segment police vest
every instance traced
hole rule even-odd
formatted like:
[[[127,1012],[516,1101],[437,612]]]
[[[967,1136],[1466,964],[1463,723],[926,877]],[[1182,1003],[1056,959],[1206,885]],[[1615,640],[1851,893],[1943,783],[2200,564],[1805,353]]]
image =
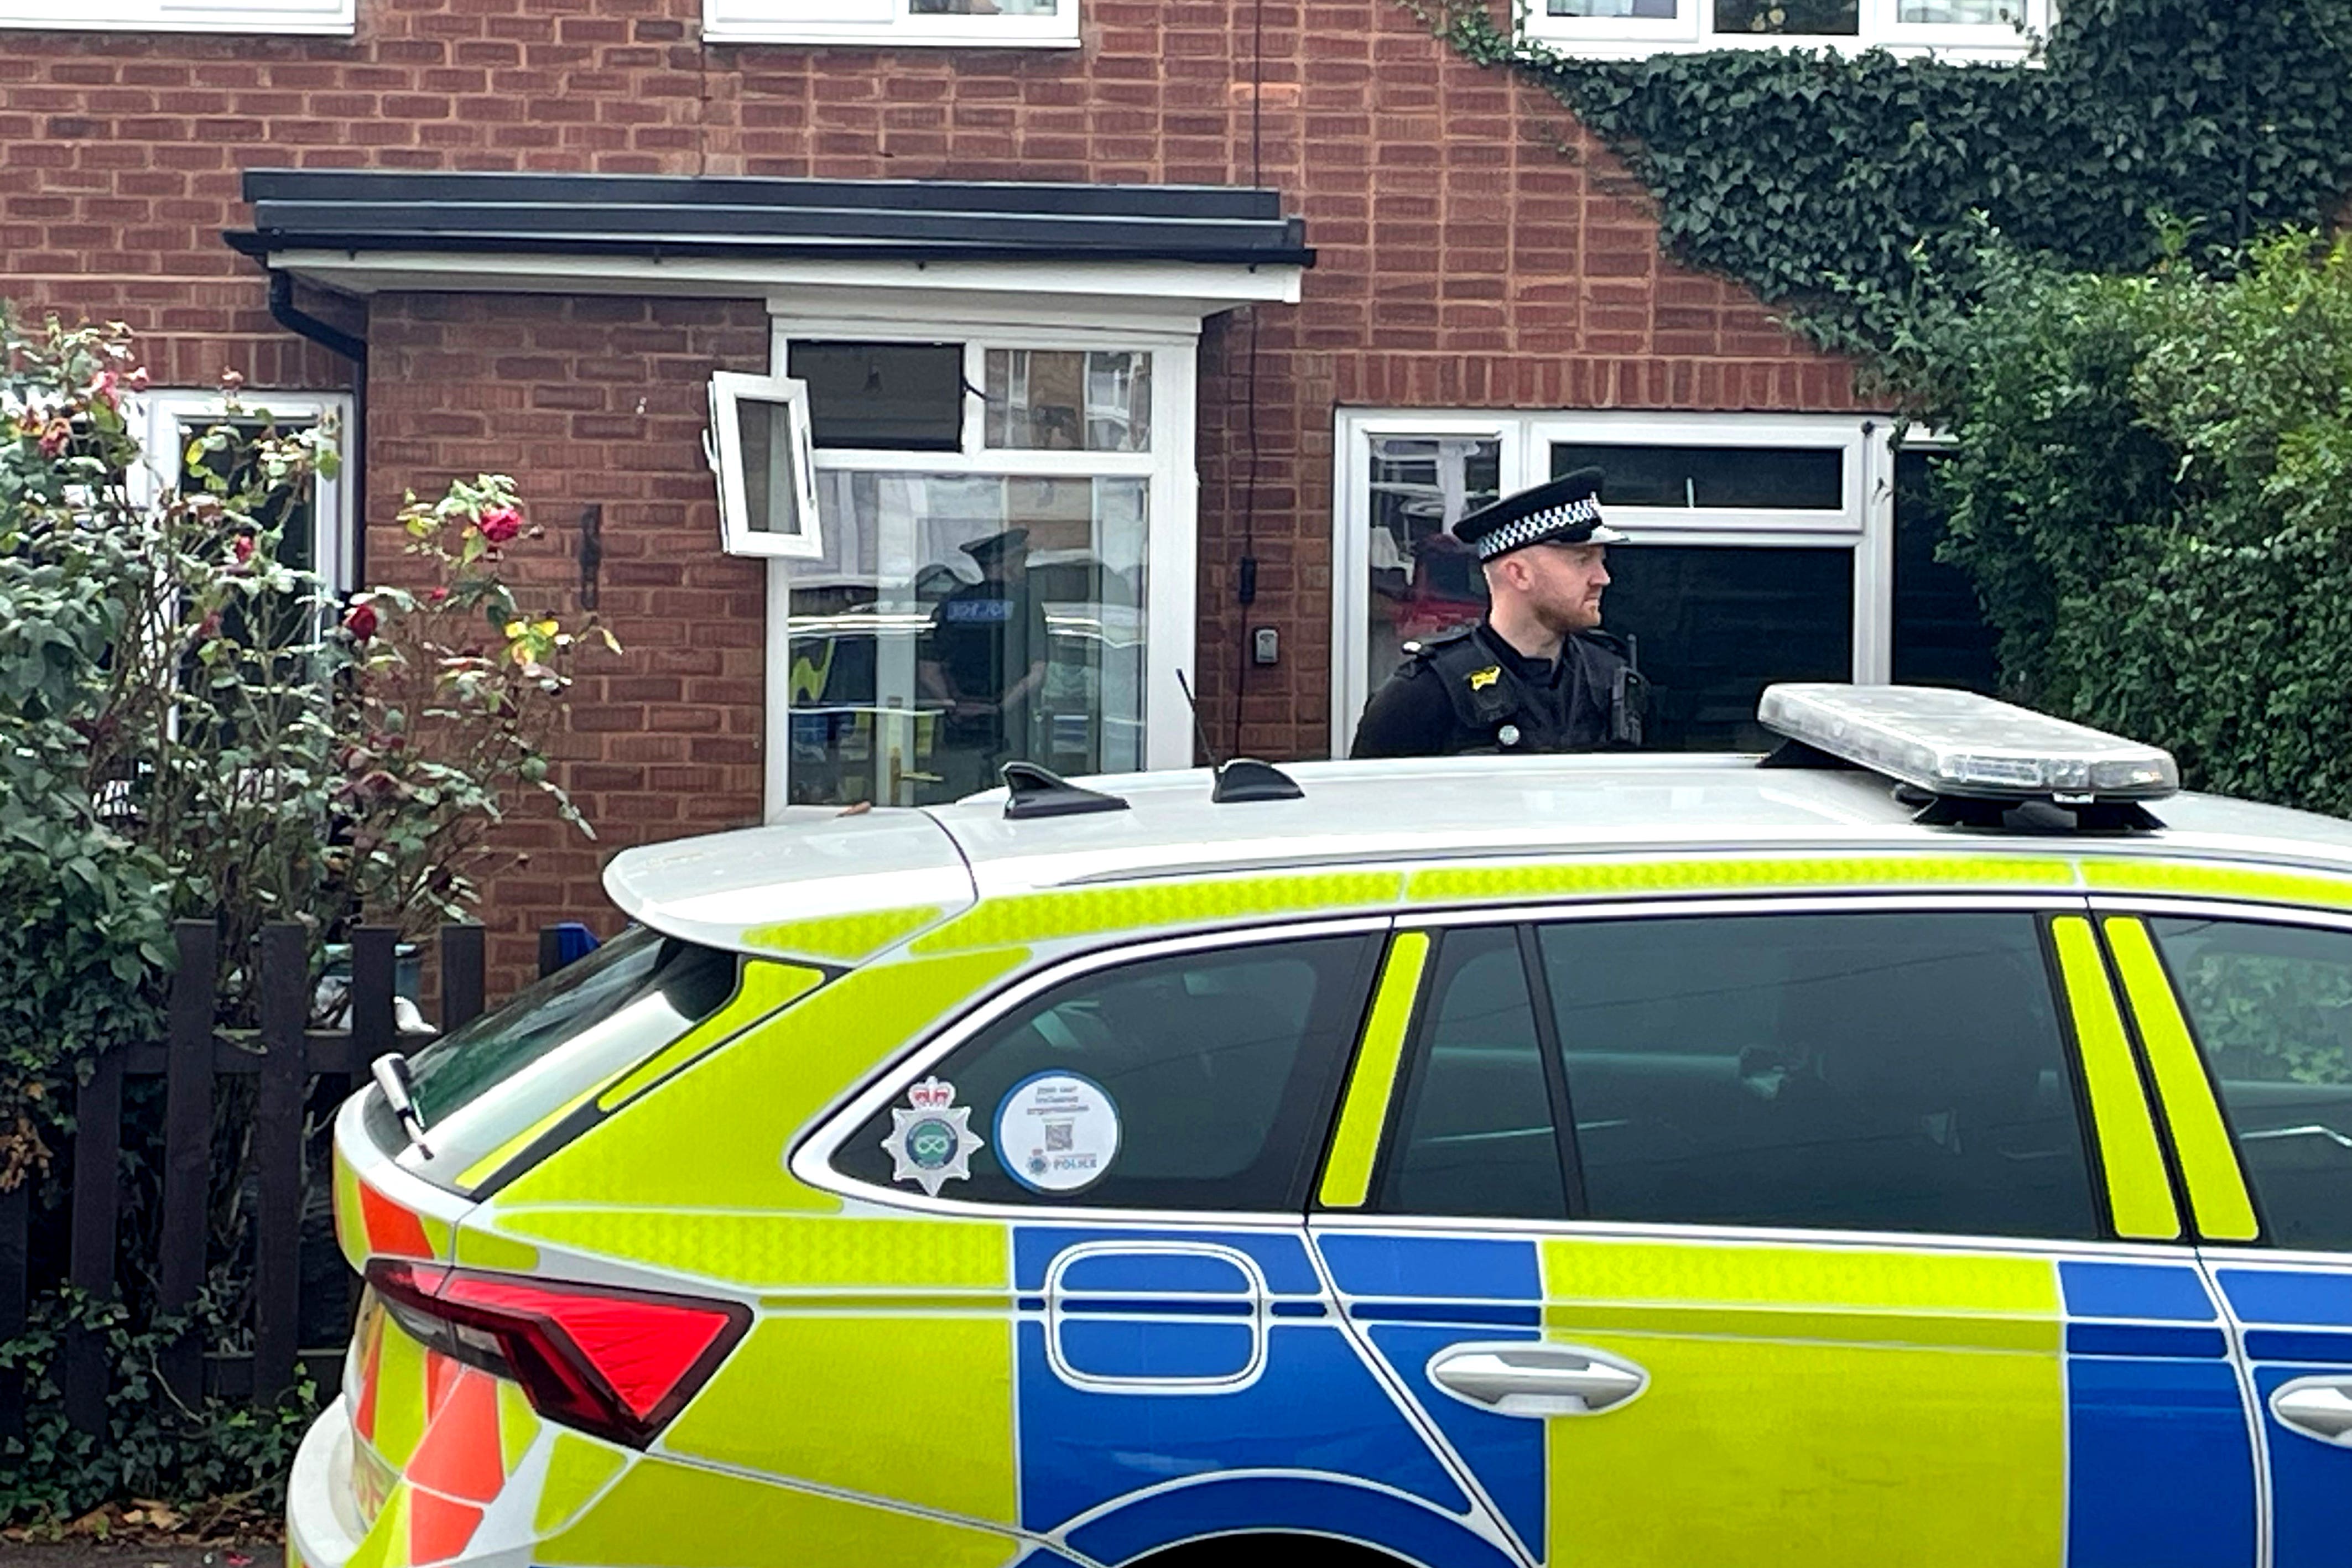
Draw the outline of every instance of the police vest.
[[[1542,698],[1474,636],[1475,628],[1464,628],[1407,645],[1405,653],[1425,664],[1439,679],[1454,709],[1459,743],[1446,748],[1454,755],[1561,751],[1575,742],[1571,728],[1576,716]],[[1593,632],[1579,634],[1609,654],[1607,674],[1600,683],[1586,683],[1584,698],[1601,709],[1599,745],[1611,749],[1641,747],[1647,693],[1644,680],[1632,665],[1624,643],[1606,632]],[[1579,657],[1573,637],[1562,645],[1561,659]]]

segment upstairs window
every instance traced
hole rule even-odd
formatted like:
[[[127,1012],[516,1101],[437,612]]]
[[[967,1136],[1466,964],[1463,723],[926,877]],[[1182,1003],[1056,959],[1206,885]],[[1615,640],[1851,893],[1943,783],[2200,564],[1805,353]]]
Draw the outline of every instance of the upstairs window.
[[[36,28],[45,30],[94,30],[184,33],[199,32],[262,35],[315,35],[351,37],[356,29],[356,0],[98,0],[66,12],[35,0],[0,0],[0,28]]]
[[[976,47],[1075,47],[1078,44],[1076,0],[704,0],[704,38],[711,43],[781,43]]]
[[[1748,47],[1833,47],[1849,51],[1883,47],[1898,53],[1977,60],[2022,59],[2051,24],[2052,0],[1530,0],[1523,20],[1523,37],[1575,55],[1623,57],[1658,52]]]

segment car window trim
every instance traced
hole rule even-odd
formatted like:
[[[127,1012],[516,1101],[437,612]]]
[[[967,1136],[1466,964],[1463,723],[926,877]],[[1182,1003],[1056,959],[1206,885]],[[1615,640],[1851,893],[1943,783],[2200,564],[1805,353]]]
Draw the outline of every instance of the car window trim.
[[[1020,972],[1008,983],[980,997],[911,1050],[883,1051],[875,1067],[793,1134],[785,1166],[796,1178],[812,1187],[853,1200],[929,1214],[1048,1223],[1073,1218],[1093,1223],[1298,1224],[1307,1204],[1286,1210],[1266,1211],[1123,1208],[1076,1202],[1044,1205],[974,1201],[877,1186],[849,1177],[833,1167],[832,1157],[857,1130],[961,1046],[1048,989],[1098,970],[1189,953],[1351,935],[1384,938],[1397,927],[1395,917],[1386,913],[1239,926],[1103,946]],[[1325,1152],[1354,1043],[1338,1056],[1320,1135],[1310,1126],[1301,1164],[1310,1180]],[[1365,1007],[1386,941],[1367,941],[1355,976]]]
[[[1741,894],[1714,891],[1685,897],[1489,905],[1411,912],[1400,917],[1397,928],[1444,932],[1462,927],[1509,925],[1521,934],[1523,963],[1530,942],[1535,945],[1536,973],[1530,975],[1530,1004],[1536,1008],[1538,1043],[1552,1039],[1545,1051],[1548,1089],[1558,1051],[1556,1019],[1548,1019],[1533,984],[1540,976],[1540,928],[1574,920],[1672,918],[1769,914],[1921,913],[2016,913],[2032,915],[2071,1079],[2076,1130],[2090,1180],[2097,1238],[2045,1239],[2053,1247],[2118,1246],[2178,1249],[2193,1242],[2187,1232],[2170,1240],[2117,1236],[2095,1113],[2088,1101],[2082,1041],[2052,938],[2051,920],[2066,915],[2093,923],[2089,899],[2076,889],[2030,893],[1828,893]],[[1487,1216],[1412,1216],[1378,1209],[1314,1211],[1318,1218],[1358,1215],[1368,1220],[1476,1229],[1502,1224],[1553,1232],[1564,1225],[1619,1228],[1633,1222],[1591,1220],[1587,1214],[1572,1122],[1565,1128],[1564,1184],[1571,1177],[1570,1219],[1501,1219]],[[1407,1117],[1392,1113],[1384,1130],[1371,1191],[1377,1199]],[[1427,1054],[1424,1020],[1417,1017],[1396,1092],[1402,1096]],[[1944,1237],[1953,1232],[1884,1232],[1770,1228],[1769,1233],[1796,1237]],[[1722,1237],[1764,1236],[1768,1228],[1661,1223],[1639,1228]],[[1424,1003],[1443,963],[1443,937],[1425,971]],[[2170,1175],[2171,1145],[2159,1124],[2158,1143]],[[1553,1095],[1555,1135],[1562,1134],[1560,1094]],[[2021,1238],[1986,1238],[1983,1245],[2016,1244]],[[2126,1011],[2126,1034],[2136,1053],[2138,1043]]]
[[[1535,1036],[1542,1061],[1567,1212],[1570,1219],[1586,1218],[1589,1209],[1566,1061],[1547,969],[1541,951],[1539,927],[1533,922],[1519,922],[1516,928],[1517,945],[1522,964]]]

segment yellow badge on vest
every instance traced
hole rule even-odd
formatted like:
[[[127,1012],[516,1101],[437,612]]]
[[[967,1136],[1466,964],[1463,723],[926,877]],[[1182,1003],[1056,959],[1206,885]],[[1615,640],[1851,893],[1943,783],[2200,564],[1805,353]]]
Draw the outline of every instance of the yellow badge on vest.
[[[1483,690],[1495,685],[1498,680],[1501,673],[1498,665],[1491,665],[1473,673],[1466,678],[1471,690]]]

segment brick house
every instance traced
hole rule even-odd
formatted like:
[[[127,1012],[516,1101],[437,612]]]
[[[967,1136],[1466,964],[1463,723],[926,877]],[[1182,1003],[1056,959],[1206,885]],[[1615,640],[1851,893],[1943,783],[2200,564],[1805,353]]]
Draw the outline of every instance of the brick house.
[[[1197,745],[1176,674],[1190,674],[1210,745],[1278,758],[1333,755],[1402,638],[1475,610],[1475,584],[1444,528],[1481,497],[1589,460],[1609,467],[1612,516],[1643,541],[1612,560],[1612,625],[1639,638],[1667,745],[1745,744],[1755,690],[1769,676],[1981,679],[1987,665],[1971,600],[1925,559],[1929,524],[1848,366],[1798,343],[1738,287],[1662,260],[1642,194],[1554,100],[1513,76],[1465,64],[1394,0],[85,0],[69,28],[30,0],[0,0],[0,289],[22,308],[127,320],[142,334],[158,453],[235,366],[273,413],[344,420],[360,460],[316,499],[314,559],[342,585],[399,577],[399,493],[487,468],[511,473],[553,541],[533,566],[569,608],[592,602],[629,649],[581,681],[561,752],[597,844],[536,819],[511,828],[531,861],[495,888],[496,964],[522,966],[537,924],[602,908],[596,869],[615,845],[761,820],[792,803],[929,800],[969,789],[1013,755],[1068,772],[1190,764]],[[1751,0],[1539,0],[1530,30],[1596,52],[1748,46],[1763,10]],[[1791,0],[1787,23],[1869,43],[1999,56],[2018,47],[2006,0]]]

